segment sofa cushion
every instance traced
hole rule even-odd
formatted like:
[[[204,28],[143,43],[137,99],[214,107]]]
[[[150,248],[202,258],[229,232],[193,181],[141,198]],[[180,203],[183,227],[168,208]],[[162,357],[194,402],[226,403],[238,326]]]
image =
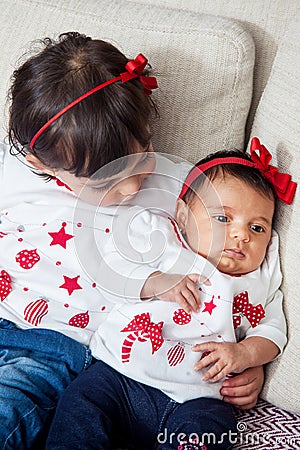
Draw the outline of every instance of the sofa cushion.
[[[246,135],[249,136],[255,112],[262,93],[268,80],[279,42],[280,42],[283,34],[288,27],[290,18],[294,16],[300,9],[300,4],[299,0],[253,0],[249,1],[241,0],[215,0],[211,1],[203,0],[150,0],[152,4],[200,13],[228,17],[241,23],[245,30],[249,32],[254,39],[255,47],[254,89],[251,106],[247,123],[247,131]],[[140,3],[149,3],[149,0],[135,0]]]
[[[160,89],[152,93],[160,108],[160,118],[154,125],[154,142],[156,150],[162,152],[175,153],[194,162],[209,152],[235,147],[244,148],[244,129],[252,95],[252,80],[254,60],[254,47],[252,39],[241,26],[229,19],[167,9],[120,0],[63,0],[0,0],[2,22],[0,31],[1,53],[1,72],[0,97],[2,103],[8,86],[8,80],[17,60],[28,47],[27,43],[31,40],[47,36],[52,37],[67,31],[78,31],[113,42],[129,56],[135,57],[140,51],[147,56],[157,75]],[[5,132],[1,122],[0,128],[2,138]]]
[[[290,173],[296,182],[300,183],[299,158],[300,129],[299,125],[300,113],[300,97],[298,93],[300,84],[300,31],[299,24],[300,16],[298,14],[290,24],[279,48],[270,77],[262,97],[255,117],[252,134],[260,137],[261,142],[272,152],[274,162],[282,171]],[[300,414],[300,361],[299,357],[300,341],[300,304],[299,297],[300,287],[299,266],[300,244],[299,236],[300,222],[300,187],[299,184],[293,204],[289,206],[279,202],[275,227],[279,233],[281,241],[281,256],[283,276],[284,309],[287,317],[289,341],[282,356],[268,365],[266,382],[262,397],[282,408]]]

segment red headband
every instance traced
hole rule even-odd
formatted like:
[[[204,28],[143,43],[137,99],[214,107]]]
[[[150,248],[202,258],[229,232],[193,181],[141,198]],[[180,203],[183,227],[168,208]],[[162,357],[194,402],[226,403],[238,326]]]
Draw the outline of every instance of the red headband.
[[[34,136],[30,142],[30,148],[32,151],[36,141],[44,132],[49,126],[64,114],[80,102],[86,98],[104,88],[109,85],[121,80],[123,84],[124,83],[135,78],[139,78],[139,80],[142,84],[144,88],[146,95],[150,95],[152,93],[152,89],[154,89],[158,87],[157,81],[155,77],[141,76],[147,64],[148,60],[140,53],[134,60],[130,60],[125,66],[126,72],[121,73],[119,76],[100,84],[76,99],[69,104],[56,114],[42,126]]]
[[[250,147],[250,153],[252,161],[238,157],[232,157],[216,158],[212,160],[194,167],[188,175],[184,183],[178,198],[183,198],[193,182],[203,173],[210,168],[218,165],[227,164],[238,164],[258,169],[269,182],[273,185],[275,193],[280,200],[287,204],[291,204],[295,194],[297,183],[291,181],[291,175],[279,172],[277,168],[269,164],[272,158],[272,156],[266,148],[262,145],[257,137],[254,137],[251,142]],[[259,150],[259,156],[257,153]]]

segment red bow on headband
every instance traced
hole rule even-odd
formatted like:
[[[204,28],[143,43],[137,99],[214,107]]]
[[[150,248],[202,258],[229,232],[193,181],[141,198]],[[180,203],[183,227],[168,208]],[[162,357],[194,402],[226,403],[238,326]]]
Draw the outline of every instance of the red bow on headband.
[[[123,329],[121,330],[122,332],[135,331],[141,331],[146,334],[144,337],[148,337],[150,339],[152,346],[152,354],[158,350],[163,344],[164,340],[161,333],[163,322],[155,323],[151,322],[149,313],[143,313],[139,315],[136,315],[132,321]]]
[[[31,140],[29,145],[31,150],[33,150],[36,141],[44,132],[49,126],[64,114],[76,105],[88,97],[99,91],[107,86],[119,81],[125,82],[135,78],[139,78],[139,81],[143,84],[146,95],[150,95],[152,93],[152,89],[158,88],[158,85],[155,77],[150,77],[142,76],[143,71],[148,61],[141,53],[135,59],[128,62],[125,67],[128,72],[124,72],[117,76],[98,85],[74,100],[57,113],[44,124],[36,133]]]
[[[257,137],[254,137],[251,142],[250,147],[251,158],[255,164],[256,167],[265,177],[273,186],[278,198],[284,202],[284,203],[291,204],[293,200],[295,194],[297,183],[291,181],[291,175],[279,172],[277,168],[269,164],[272,158],[272,156],[269,152],[264,145],[262,145]],[[259,151],[259,155],[257,154],[257,150]]]
[[[125,82],[135,78],[139,78],[139,80],[142,84],[144,88],[145,93],[149,96],[152,92],[152,90],[158,87],[157,81],[155,77],[141,76],[146,66],[148,61],[146,57],[140,53],[135,59],[128,62],[125,67],[127,71],[120,74],[122,82],[125,83]]]

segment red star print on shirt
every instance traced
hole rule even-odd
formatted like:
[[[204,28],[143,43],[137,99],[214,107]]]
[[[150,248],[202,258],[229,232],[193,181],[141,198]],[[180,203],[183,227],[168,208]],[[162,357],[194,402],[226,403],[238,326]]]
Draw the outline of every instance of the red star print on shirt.
[[[63,275],[65,282],[58,288],[63,288],[67,290],[70,296],[72,294],[74,290],[81,289],[83,288],[78,284],[79,275],[73,278],[71,278],[70,277]]]
[[[67,224],[64,222],[63,221],[62,226],[58,232],[49,232],[48,234],[52,237],[52,241],[50,244],[50,246],[55,245],[59,245],[66,249],[66,243],[68,240],[73,238],[74,236],[69,234],[65,232],[65,228]]]
[[[214,298],[214,296],[213,296],[210,302],[204,302],[205,306],[205,307],[202,312],[207,312],[211,315],[214,308],[216,308],[217,304],[216,306],[213,302]]]

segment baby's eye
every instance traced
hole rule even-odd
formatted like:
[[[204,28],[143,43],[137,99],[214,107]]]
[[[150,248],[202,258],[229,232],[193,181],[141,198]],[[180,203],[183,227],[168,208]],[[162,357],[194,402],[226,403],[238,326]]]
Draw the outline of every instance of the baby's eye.
[[[215,218],[215,219],[220,222],[225,223],[229,222],[229,218],[227,216],[223,215],[217,215],[213,217]]]
[[[259,225],[252,225],[251,224],[250,229],[257,233],[263,233],[265,231],[264,227],[263,227]]]

